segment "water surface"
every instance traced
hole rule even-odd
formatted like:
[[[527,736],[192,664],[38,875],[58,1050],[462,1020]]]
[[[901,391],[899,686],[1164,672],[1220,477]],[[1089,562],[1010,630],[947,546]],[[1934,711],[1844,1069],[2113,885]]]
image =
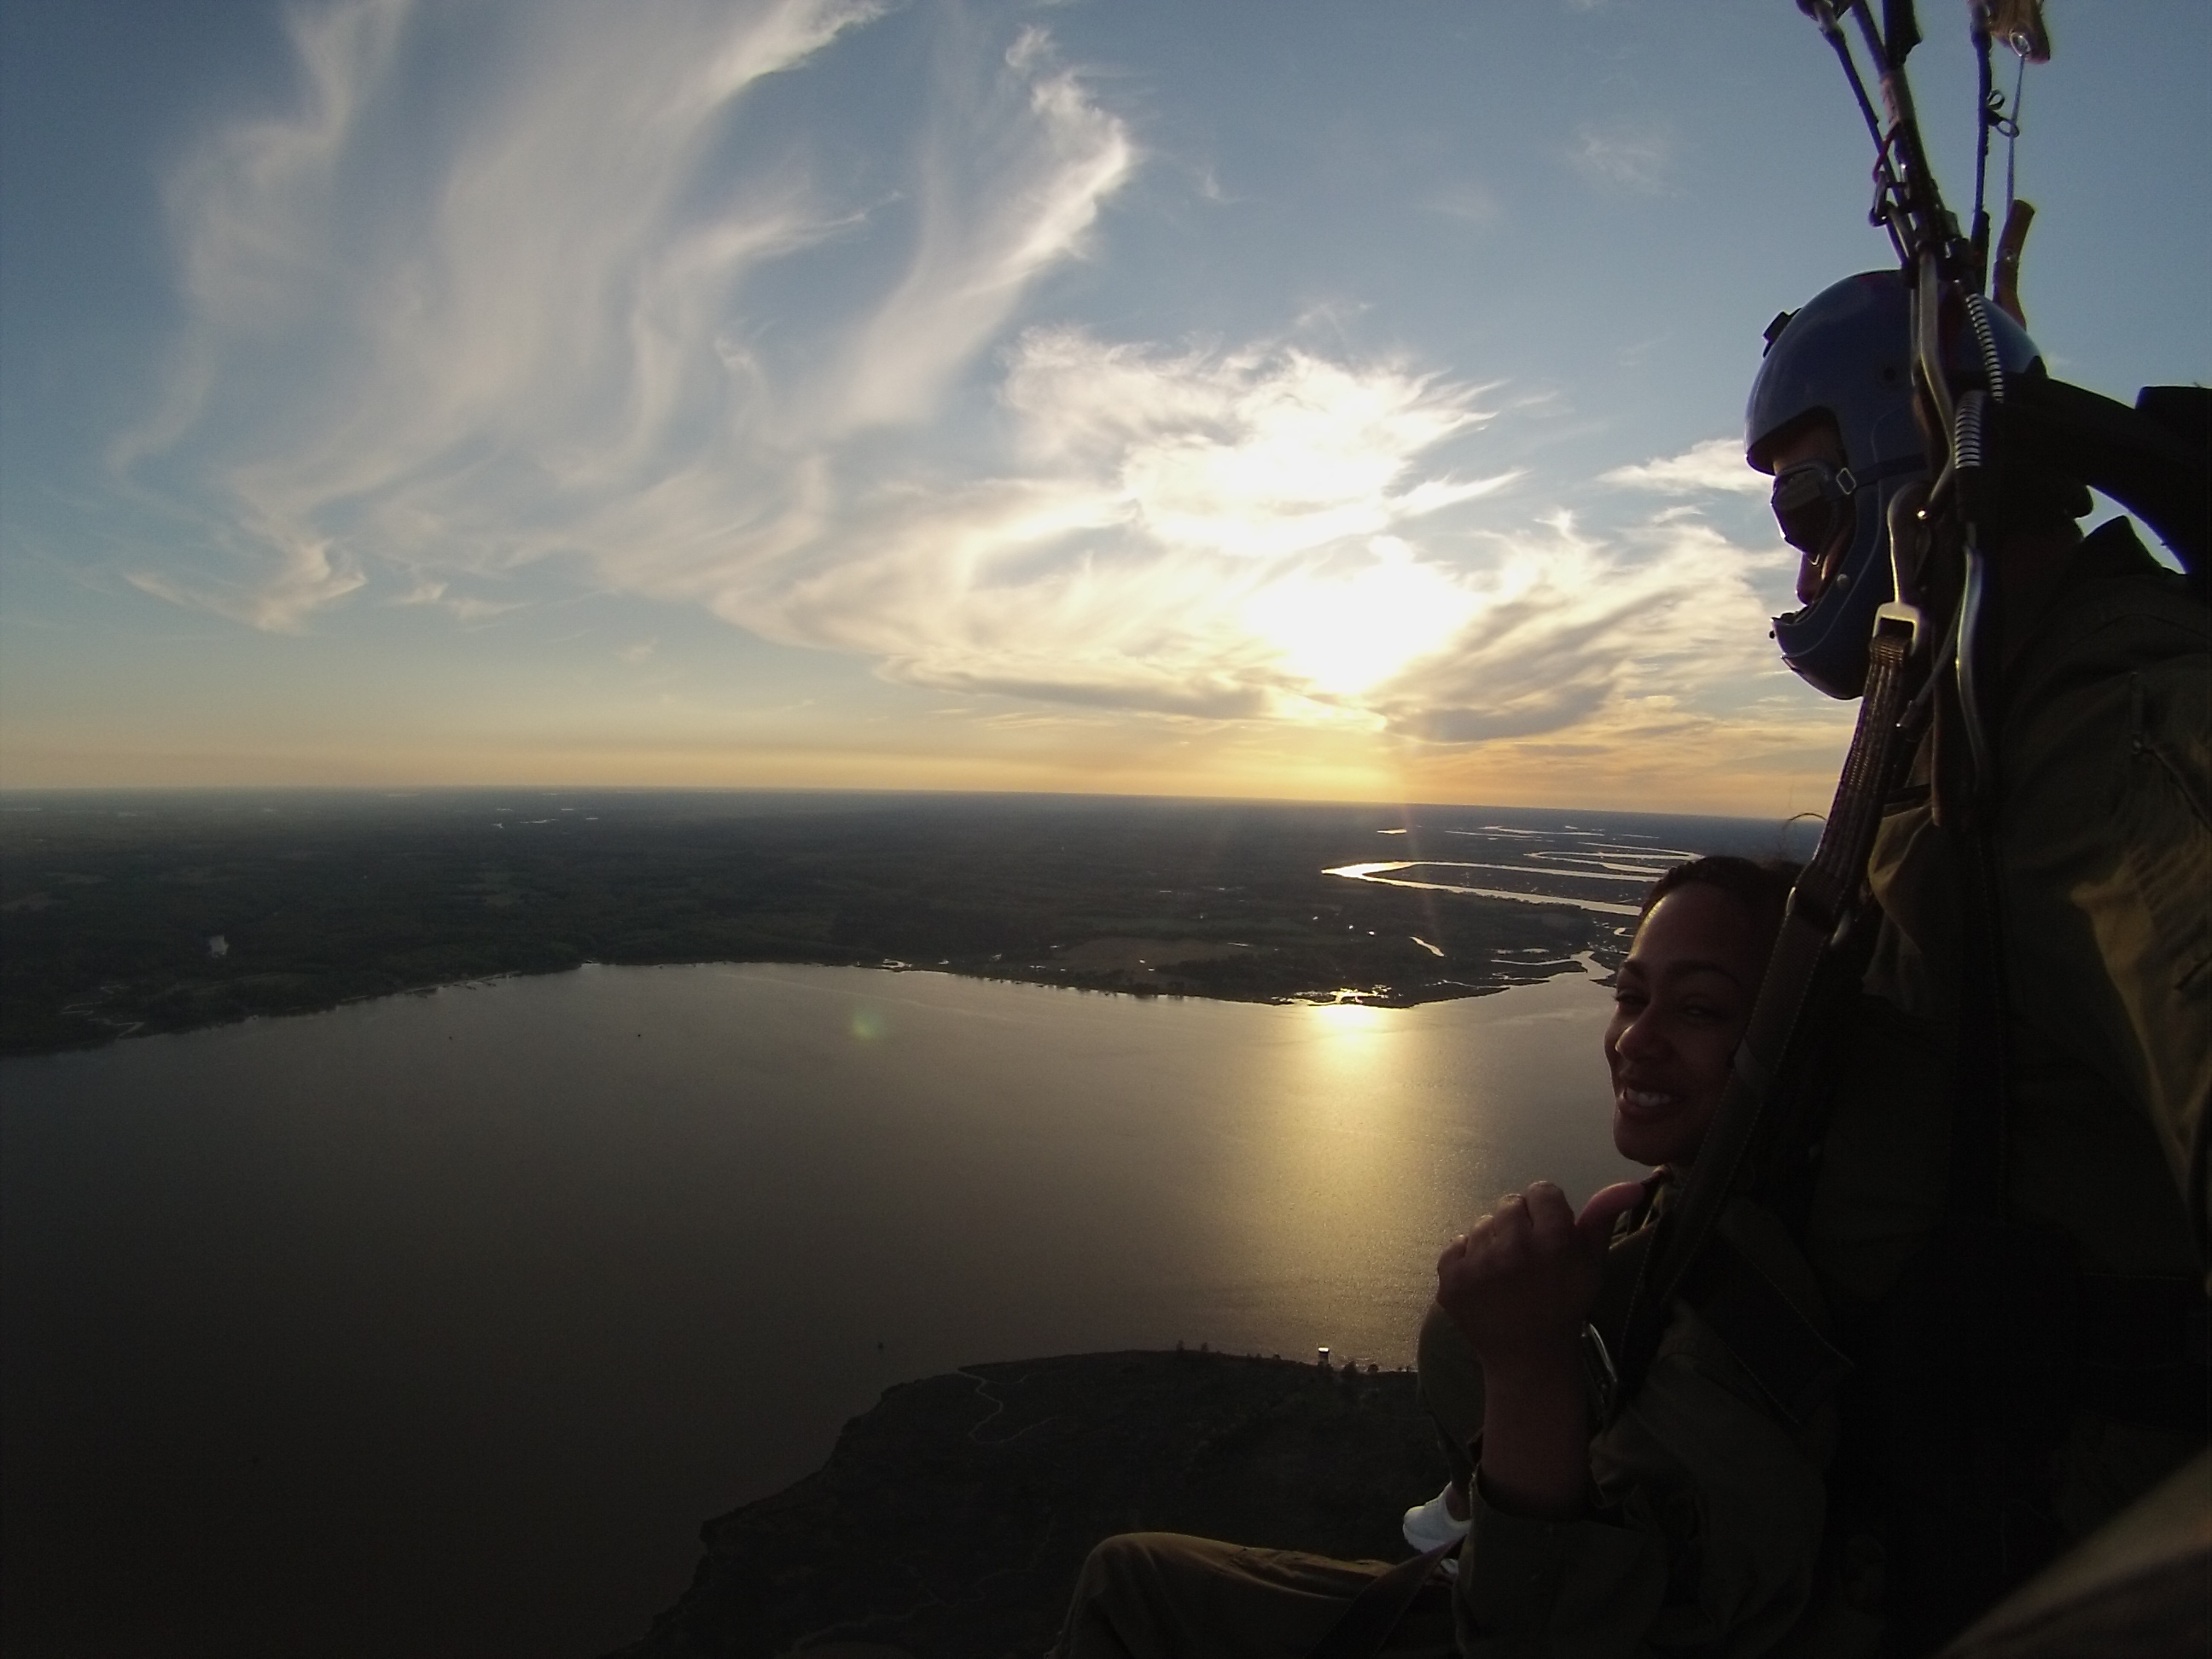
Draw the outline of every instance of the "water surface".
[[[0,1066],[0,1229],[4,1229],[4,1602],[10,1652],[372,1654],[593,1653],[633,1638],[689,1581],[699,1521],[804,1474],[885,1384],[981,1360],[1129,1346],[1194,1346],[1407,1363],[1440,1243],[1502,1189],[1548,1174],[1578,1196],[1626,1171],[1607,1146],[1599,1033],[1607,1000],[1580,974],[1481,998],[1401,1009],[1140,1000],[909,972],[730,966],[583,969]]]

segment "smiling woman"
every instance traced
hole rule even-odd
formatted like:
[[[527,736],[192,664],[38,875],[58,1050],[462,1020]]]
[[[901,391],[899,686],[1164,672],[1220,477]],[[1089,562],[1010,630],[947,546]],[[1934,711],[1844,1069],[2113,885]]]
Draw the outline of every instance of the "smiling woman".
[[[1632,950],[1619,972],[1614,1012],[1603,1043],[1614,1091],[1613,1140],[1618,1152],[1635,1162],[1680,1170],[1696,1157],[1728,1085],[1735,1051],[1748,1023],[1796,871],[1794,866],[1712,857],[1677,866],[1662,876],[1646,899]]]
[[[1406,1537],[1424,1555],[1396,1569],[1156,1532],[1109,1537],[1088,1558],[1069,1611],[1057,1659],[1212,1650],[1234,1636],[1237,1653],[1293,1659],[1313,1651],[1344,1620],[1374,1638],[1366,1650],[1439,1658],[1462,1651],[1454,1631],[1541,1637],[1544,1646],[1626,1654],[1659,1619],[1658,1590],[1671,1583],[1726,1616],[1787,1626],[1800,1610],[1821,1516],[1820,1503],[1776,1505],[1772,1490],[1802,1497],[1808,1460],[1776,1439],[1753,1391],[1678,1343],[1619,1419],[1592,1425],[1585,1406],[1585,1333],[1609,1268],[1635,1258],[1607,1250],[1618,1221],[1644,1225],[1680,1167],[1696,1155],[1721,1095],[1796,872],[1794,866],[1711,856],[1674,866],[1650,890],[1603,1042],[1613,1082],[1615,1149],[1635,1162],[1663,1165],[1657,1181],[1605,1187],[1577,1216],[1551,1181],[1511,1193],[1444,1249],[1419,1345],[1422,1398],[1437,1421],[1452,1473],[1445,1491],[1406,1514]],[[1760,1515],[1752,1537],[1733,1524],[1732,1507]],[[1430,1572],[1457,1545],[1450,1580]]]

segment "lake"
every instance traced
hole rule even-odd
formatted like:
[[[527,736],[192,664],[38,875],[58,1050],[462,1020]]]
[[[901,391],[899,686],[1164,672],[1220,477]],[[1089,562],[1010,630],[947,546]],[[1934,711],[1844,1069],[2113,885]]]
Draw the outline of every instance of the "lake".
[[[1577,1197],[1632,1170],[1610,1152],[1599,1034],[1610,1005],[1586,972],[1479,998],[1404,1008],[1144,1000],[914,972],[726,965],[584,969],[0,1065],[0,1332],[4,1332],[4,1599],[9,1653],[589,1655],[634,1639],[690,1579],[699,1522],[805,1474],[885,1385],[975,1361],[1174,1343],[1408,1364],[1437,1249],[1501,1191],[1547,1174]]]

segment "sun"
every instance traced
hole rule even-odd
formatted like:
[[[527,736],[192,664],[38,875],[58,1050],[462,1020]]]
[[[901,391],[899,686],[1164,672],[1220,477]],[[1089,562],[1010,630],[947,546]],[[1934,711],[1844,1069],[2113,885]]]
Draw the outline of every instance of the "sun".
[[[1408,665],[1442,648],[1462,627],[1477,605],[1474,595],[1440,567],[1418,560],[1406,544],[1394,538],[1376,538],[1370,545],[1371,560],[1351,572],[1303,570],[1262,586],[1248,603],[1246,621],[1256,637],[1272,648],[1279,663],[1311,694],[1323,699],[1355,696],[1395,677]]]

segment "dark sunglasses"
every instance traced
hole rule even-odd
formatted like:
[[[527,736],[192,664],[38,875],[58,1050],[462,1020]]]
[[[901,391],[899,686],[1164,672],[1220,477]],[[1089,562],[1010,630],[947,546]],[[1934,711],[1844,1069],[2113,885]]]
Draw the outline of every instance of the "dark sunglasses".
[[[1787,466],[1776,474],[1771,497],[1771,509],[1785,541],[1802,553],[1816,556],[1825,553],[1840,532],[1855,522],[1853,498],[1861,483],[1848,467],[1838,467],[1820,460],[1810,460]]]

